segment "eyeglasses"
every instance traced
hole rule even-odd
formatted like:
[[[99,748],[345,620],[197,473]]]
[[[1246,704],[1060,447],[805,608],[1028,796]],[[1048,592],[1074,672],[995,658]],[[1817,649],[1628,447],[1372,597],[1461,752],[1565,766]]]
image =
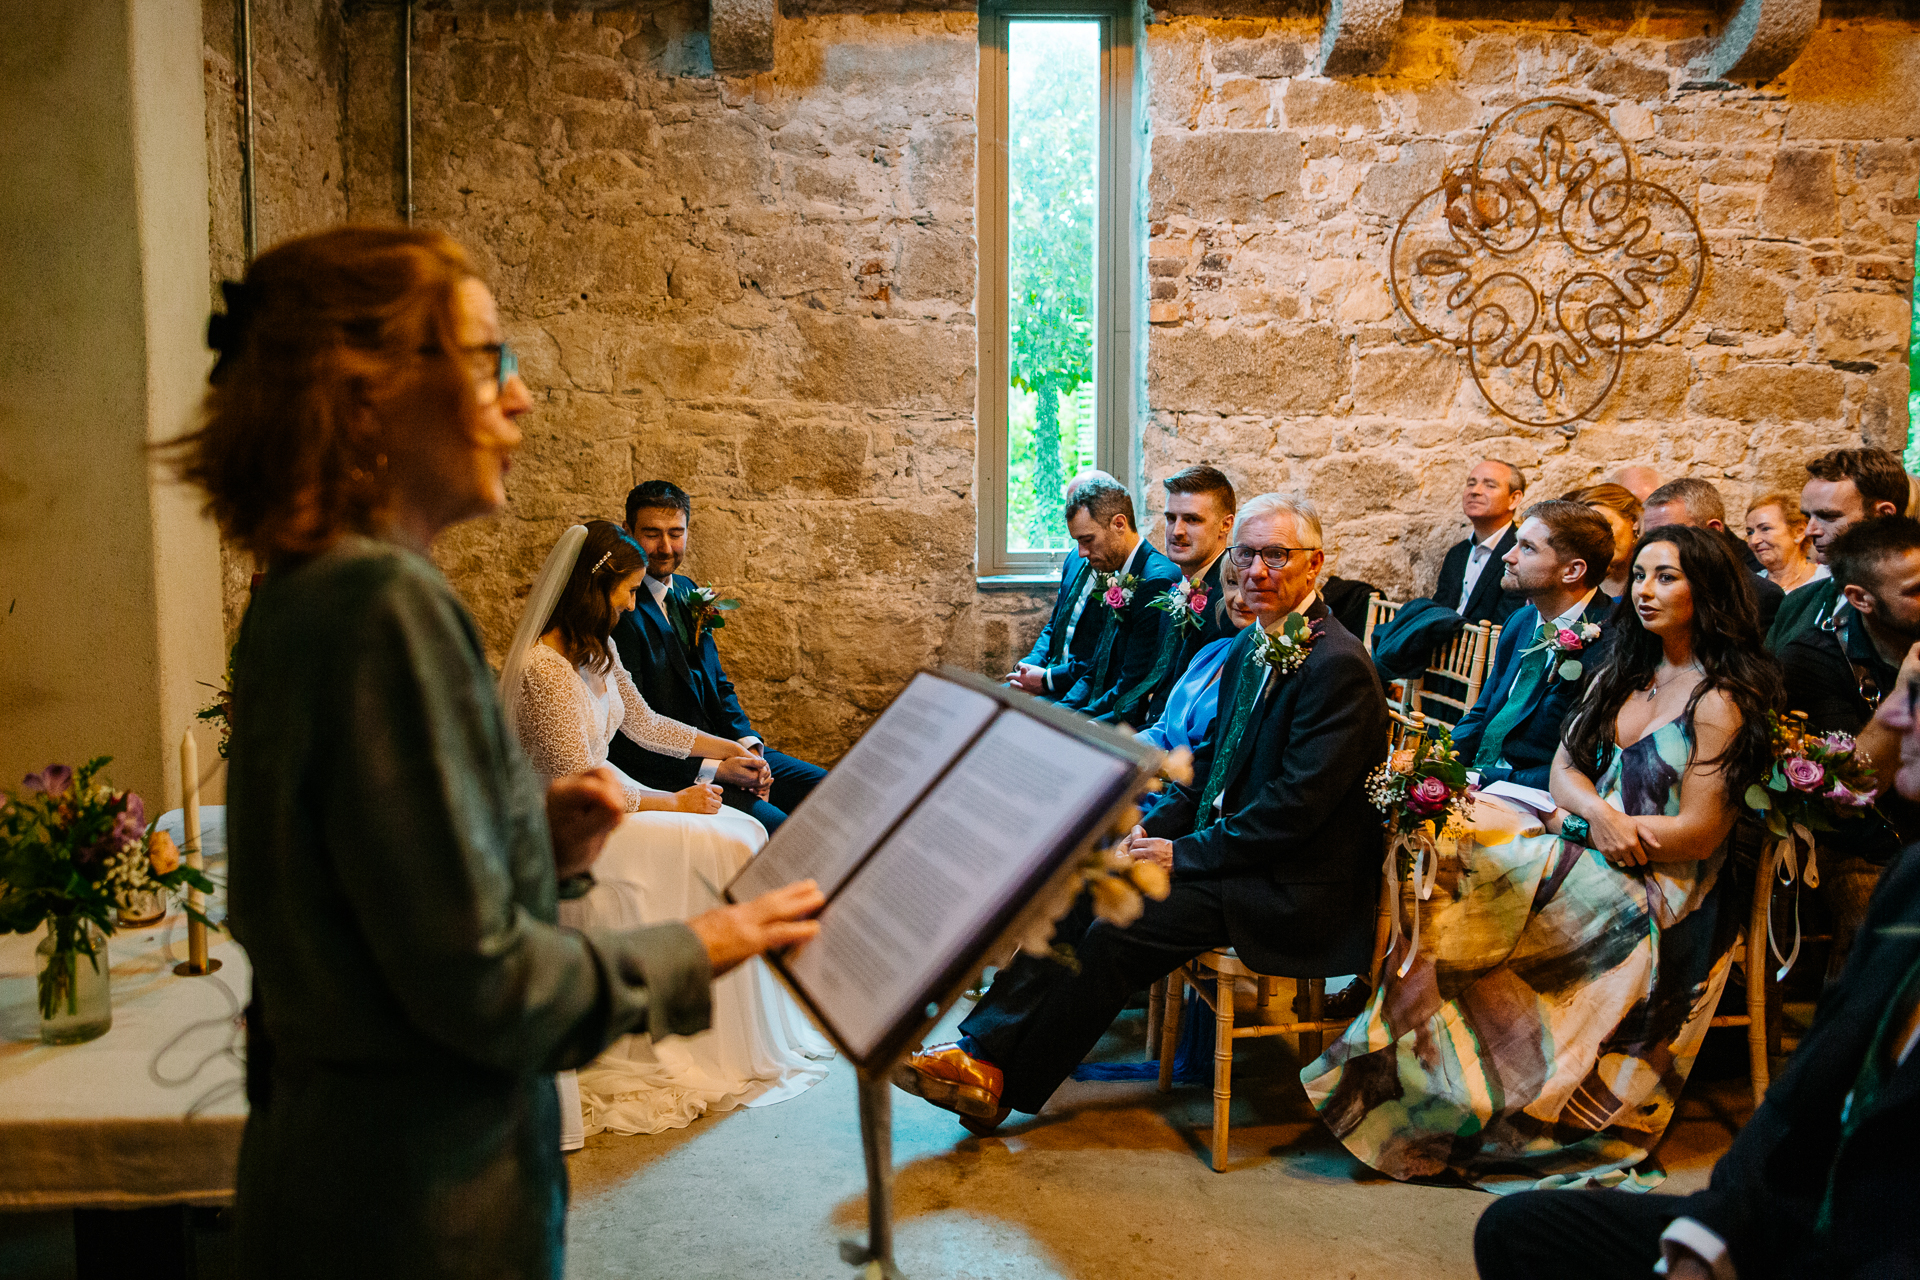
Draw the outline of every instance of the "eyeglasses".
[[[476,387],[476,397],[480,405],[485,406],[495,403],[503,393],[509,380],[518,374],[518,359],[510,344],[504,342],[455,347],[467,357]],[[419,350],[420,355],[437,355],[443,352],[438,346],[423,346]]]
[[[1226,553],[1230,562],[1235,568],[1244,570],[1250,567],[1257,556],[1269,569],[1280,570],[1287,567],[1294,552],[1308,552],[1320,550],[1316,547],[1291,547],[1277,546],[1253,547],[1236,544],[1229,547]]]

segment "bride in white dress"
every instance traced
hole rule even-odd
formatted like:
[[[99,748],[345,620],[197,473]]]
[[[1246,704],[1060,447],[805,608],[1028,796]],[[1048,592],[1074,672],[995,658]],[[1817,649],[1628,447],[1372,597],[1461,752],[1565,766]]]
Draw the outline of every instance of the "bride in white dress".
[[[719,787],[699,783],[674,793],[647,788],[608,763],[608,746],[617,731],[663,755],[762,761],[738,743],[703,733],[649,709],[608,639],[620,612],[631,608],[645,568],[645,557],[616,524],[598,521],[568,529],[549,557],[526,607],[501,679],[507,715],[537,771],[551,778],[606,766],[625,792],[629,815],[611,835],[592,870],[593,888],[561,905],[561,922],[573,928],[620,928],[690,917],[715,904],[712,888],[727,883],[768,839],[763,825],[746,813],[722,806]],[[832,1050],[759,959],[714,982],[711,1028],[697,1036],[656,1041],[643,1034],[624,1036],[578,1074],[579,1124],[570,1110],[571,1081],[560,1077],[566,1148],[576,1147],[591,1133],[648,1134],[685,1126],[704,1112],[770,1104],[794,1096],[825,1077]]]

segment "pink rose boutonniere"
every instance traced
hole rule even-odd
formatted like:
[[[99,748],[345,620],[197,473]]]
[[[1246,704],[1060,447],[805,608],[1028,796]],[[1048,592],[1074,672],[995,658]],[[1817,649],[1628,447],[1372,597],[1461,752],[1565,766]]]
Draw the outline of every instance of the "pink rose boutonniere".
[[[1571,681],[1580,679],[1585,668],[1582,659],[1586,648],[1601,635],[1601,629],[1597,624],[1586,622],[1577,623],[1573,628],[1558,628],[1543,622],[1540,627],[1536,642],[1521,652],[1523,656],[1544,650],[1548,651],[1553,675],[1562,680]]]
[[[1130,574],[1110,573],[1101,575],[1096,581],[1096,587],[1104,604],[1110,609],[1118,611],[1127,607],[1131,602],[1140,581],[1139,576]]]

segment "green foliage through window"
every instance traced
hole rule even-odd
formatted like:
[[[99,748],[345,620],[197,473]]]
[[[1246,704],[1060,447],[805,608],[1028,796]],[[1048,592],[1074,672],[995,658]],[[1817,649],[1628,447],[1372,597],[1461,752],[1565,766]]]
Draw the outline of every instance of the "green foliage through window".
[[[1092,465],[1097,172],[1099,143],[1100,25],[1090,21],[1014,21],[1008,31],[1009,142],[1008,171],[1009,352],[1007,542],[1009,551],[1057,550],[1070,545],[1061,515],[1062,484],[1077,470]]]

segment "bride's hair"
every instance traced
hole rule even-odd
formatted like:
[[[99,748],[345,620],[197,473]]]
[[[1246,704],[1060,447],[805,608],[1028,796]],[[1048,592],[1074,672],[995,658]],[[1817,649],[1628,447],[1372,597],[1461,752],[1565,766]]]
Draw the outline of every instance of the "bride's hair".
[[[1785,698],[1778,666],[1764,648],[1754,595],[1744,567],[1733,557],[1727,534],[1693,527],[1663,525],[1640,536],[1628,561],[1631,566],[1649,544],[1672,543],[1692,598],[1691,648],[1704,676],[1682,714],[1689,717],[1708,690],[1720,689],[1739,713],[1741,724],[1721,756],[1701,764],[1719,768],[1729,796],[1737,801],[1749,784],[1763,778],[1773,759],[1768,712],[1784,707]],[[1634,604],[1631,580],[1604,626],[1612,632],[1610,651],[1565,729],[1564,740],[1573,766],[1595,780],[1609,767],[1616,748],[1615,720],[1628,699],[1651,685],[1665,650],[1660,637],[1644,628]]]
[[[587,535],[559,599],[543,631],[557,629],[568,656],[597,674],[606,674],[614,661],[608,642],[618,618],[608,599],[613,587],[623,579],[646,566],[646,556],[616,523],[595,519],[586,523]]]

